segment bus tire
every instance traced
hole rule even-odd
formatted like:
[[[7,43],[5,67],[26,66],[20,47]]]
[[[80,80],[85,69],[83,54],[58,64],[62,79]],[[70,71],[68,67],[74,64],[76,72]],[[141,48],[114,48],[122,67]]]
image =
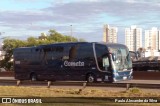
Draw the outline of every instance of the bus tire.
[[[30,76],[31,81],[36,81],[37,79],[37,77],[35,73],[32,73]]]
[[[95,75],[93,74],[88,74],[87,77],[87,81],[88,83],[92,83],[95,82]]]

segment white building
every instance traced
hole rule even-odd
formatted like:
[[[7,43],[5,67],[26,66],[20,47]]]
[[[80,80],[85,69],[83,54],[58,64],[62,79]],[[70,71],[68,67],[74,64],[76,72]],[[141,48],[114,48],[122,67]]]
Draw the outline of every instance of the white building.
[[[138,28],[134,25],[134,26],[129,27],[131,28],[125,28],[125,44],[129,49],[131,51],[137,51],[138,49],[138,48],[142,47],[142,28]]]
[[[146,57],[153,56],[160,56],[160,52],[156,50],[146,50],[144,53],[145,58]]]
[[[103,41],[109,43],[107,42],[112,43],[117,43],[117,36],[118,28],[116,27],[111,27],[108,25],[104,25],[103,37]]]
[[[160,48],[160,44],[159,41],[160,41],[159,32],[157,28],[155,27],[154,27],[150,30],[145,30],[145,48],[148,50],[153,50],[153,51],[157,50],[157,52]]]
[[[3,60],[5,57],[5,53],[7,52],[0,50],[0,60]]]

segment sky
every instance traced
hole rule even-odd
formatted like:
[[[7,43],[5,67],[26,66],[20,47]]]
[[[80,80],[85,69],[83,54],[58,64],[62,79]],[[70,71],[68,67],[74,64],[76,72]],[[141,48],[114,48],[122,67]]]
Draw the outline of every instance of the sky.
[[[114,27],[118,27],[118,43],[123,43],[124,45],[125,40],[124,33],[124,29],[133,25],[137,25],[137,27],[143,28],[143,31],[149,29],[156,26],[159,30],[160,24],[160,0],[1,0],[0,7],[0,30],[1,40],[5,37],[9,37],[24,40],[31,36],[38,37],[42,32],[47,34],[50,29],[55,29],[56,31],[65,35],[71,35],[71,28],[72,30],[72,36],[85,39],[86,41],[93,42],[97,42],[102,41],[103,35],[103,25],[108,24]]]

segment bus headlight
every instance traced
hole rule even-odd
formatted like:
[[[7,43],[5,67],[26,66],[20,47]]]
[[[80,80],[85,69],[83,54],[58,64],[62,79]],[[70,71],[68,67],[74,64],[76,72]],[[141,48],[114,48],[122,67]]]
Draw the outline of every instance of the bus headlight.
[[[113,78],[113,82],[117,82],[116,78]]]
[[[118,73],[114,73],[114,76],[119,76],[119,74]]]
[[[131,69],[130,74],[131,76],[133,73],[133,69]]]

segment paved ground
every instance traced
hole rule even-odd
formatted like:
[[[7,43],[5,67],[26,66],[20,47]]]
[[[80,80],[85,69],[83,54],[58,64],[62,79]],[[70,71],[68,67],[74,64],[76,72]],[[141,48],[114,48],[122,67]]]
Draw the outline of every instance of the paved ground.
[[[142,84],[140,83],[147,84],[160,84],[160,80],[132,80],[128,81],[124,81],[116,82],[117,83],[135,83]]]
[[[160,84],[160,80],[132,80],[128,81],[124,81],[116,82],[117,83],[130,83],[143,84],[141,83],[146,84]],[[114,92],[120,91],[124,91],[127,89],[124,87],[111,87],[107,86],[109,87],[104,86],[106,87],[103,87],[99,86],[101,87],[95,86],[97,87],[91,86],[93,87],[88,86],[84,89],[92,89],[90,88],[94,89],[98,89],[107,90],[111,91],[110,90]],[[71,89],[79,89],[83,87],[81,86],[74,85],[70,86],[69,85],[67,86],[62,85],[58,86],[53,84],[51,87],[52,88],[56,88]],[[147,88],[138,88],[144,91],[145,92],[156,93],[160,93],[160,89],[155,88],[151,89]],[[10,80],[12,81],[13,79],[13,82],[15,81],[14,77],[0,77],[0,81],[3,80],[7,80],[5,81]],[[32,87],[46,87],[47,85],[47,81],[46,84],[39,85],[35,84],[36,85],[32,84]],[[12,84],[10,85],[14,85],[17,83],[10,83]],[[27,85],[22,85],[25,86],[31,86],[29,85],[25,84]],[[8,84],[9,83],[5,84],[8,85]]]
[[[120,81],[115,83],[135,83],[142,84],[140,83],[147,84],[160,84],[160,80],[132,80],[128,81]],[[14,77],[0,77],[0,80],[15,80]]]
[[[15,80],[15,78],[13,77],[0,77],[0,80]]]

